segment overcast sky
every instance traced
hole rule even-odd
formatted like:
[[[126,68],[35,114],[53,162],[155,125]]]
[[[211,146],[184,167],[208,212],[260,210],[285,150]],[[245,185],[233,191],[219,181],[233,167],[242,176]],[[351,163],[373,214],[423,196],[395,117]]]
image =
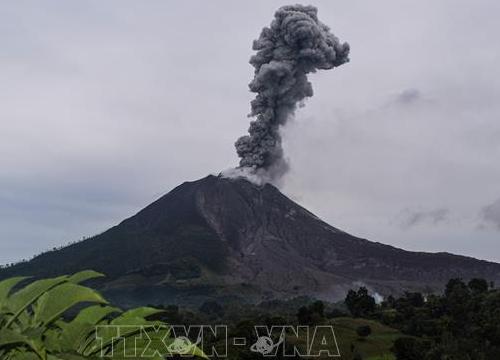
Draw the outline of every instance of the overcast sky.
[[[99,233],[134,213],[178,184],[229,168],[238,163],[233,144],[248,128],[249,101],[253,98],[247,87],[254,70],[248,63],[252,43],[283,1],[1,1],[0,22],[0,263],[16,261],[52,247]],[[447,251],[500,262],[500,41],[500,1],[382,1],[308,1],[319,8],[319,19],[331,27],[333,33],[351,45],[351,62],[334,70],[318,72],[311,77],[315,94],[284,131],[285,150],[292,167],[281,190],[334,226],[358,236],[412,250]]]

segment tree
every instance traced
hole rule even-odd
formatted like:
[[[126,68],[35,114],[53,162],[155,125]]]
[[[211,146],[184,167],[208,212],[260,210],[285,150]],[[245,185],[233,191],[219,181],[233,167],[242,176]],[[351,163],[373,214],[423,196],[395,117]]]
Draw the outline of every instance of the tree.
[[[374,298],[368,294],[368,290],[364,287],[360,287],[357,292],[351,289],[347,294],[345,301],[346,306],[354,317],[365,317],[370,315],[374,312],[376,305]]]
[[[406,337],[397,338],[392,349],[392,350],[395,355],[397,360],[420,360],[425,359],[425,355],[430,349],[430,344],[421,340],[418,340],[414,338]]]
[[[452,278],[454,279],[450,279],[446,285],[445,290],[445,296],[448,297],[452,296],[453,294],[460,293],[464,293],[468,292],[468,289],[464,282],[459,278]]]
[[[471,291],[475,294],[485,293],[488,289],[488,282],[484,279],[476,278],[474,278],[469,281],[468,286]]]
[[[421,307],[423,306],[425,302],[424,298],[421,293],[417,292],[405,292],[405,297],[410,304],[414,307]]]
[[[389,295],[381,304],[382,308],[387,309],[394,308],[396,301],[396,300],[393,295]]]
[[[459,279],[451,279],[446,286],[444,294],[440,295],[434,294],[428,295],[426,301],[422,302],[419,295],[408,293],[394,301],[394,307],[383,312],[382,321],[398,329],[403,333],[414,337],[397,340],[393,350],[399,360],[410,360],[414,359],[433,360],[451,359],[456,360],[475,359],[500,359],[500,311],[500,291],[489,287],[487,282],[481,279],[473,279],[466,283]],[[416,337],[424,337],[425,341]]]
[[[319,301],[316,301],[312,304],[311,304],[310,308],[313,313],[317,313],[320,317],[324,317],[324,304],[323,302],[318,300]]]
[[[299,325],[309,325],[311,322],[311,313],[308,308],[309,307],[303,306],[298,309],[297,317]]]
[[[467,332],[469,328],[472,314],[472,309],[473,303],[470,288],[460,279],[451,279],[446,285],[444,302],[447,315],[450,316],[451,320],[449,326],[449,330],[456,336],[466,336]]]
[[[324,303],[321,301],[316,301],[308,306],[303,306],[298,310],[297,317],[299,324],[304,325],[310,325],[320,323],[324,318]]]

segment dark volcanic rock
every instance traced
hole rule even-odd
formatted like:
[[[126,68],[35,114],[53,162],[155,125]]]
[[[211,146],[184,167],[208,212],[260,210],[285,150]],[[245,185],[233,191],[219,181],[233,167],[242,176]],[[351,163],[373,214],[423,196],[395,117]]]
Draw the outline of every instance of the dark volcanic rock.
[[[257,186],[245,180],[209,176],[200,180],[182,184],[135,215],[100,235],[56,251],[43,254],[28,262],[0,271],[0,278],[15,275],[51,276],[91,268],[105,273],[108,278],[99,286],[121,303],[200,302],[208,297],[223,299],[242,299],[248,301],[306,295],[335,300],[343,297],[347,289],[363,284],[382,294],[407,290],[431,291],[440,288],[451,277],[482,277],[494,281],[500,280],[500,264],[444,253],[436,254],[406,251],[352,236],[327,224],[285,196],[271,185]]]

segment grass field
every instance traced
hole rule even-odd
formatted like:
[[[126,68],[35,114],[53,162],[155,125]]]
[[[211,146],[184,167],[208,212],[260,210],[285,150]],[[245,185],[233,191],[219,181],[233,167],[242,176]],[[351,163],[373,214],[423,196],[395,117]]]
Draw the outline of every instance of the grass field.
[[[375,321],[362,319],[344,318],[336,318],[331,323],[334,327],[336,337],[340,352],[341,359],[352,360],[355,353],[359,353],[363,360],[391,360],[395,359],[390,350],[395,340],[402,335],[399,331],[381,324]],[[373,332],[365,339],[361,339],[356,333],[356,328],[363,325],[369,325]]]
[[[332,325],[334,330],[335,336],[339,351],[341,357],[334,358],[345,360],[351,360],[355,359],[355,355],[359,354],[363,360],[394,360],[395,358],[390,349],[396,339],[402,335],[399,331],[381,324],[375,321],[363,319],[346,318],[335,318],[324,323],[321,325]],[[229,346],[228,351],[228,360],[237,359],[262,358],[262,356],[246,351],[246,354],[242,354],[242,348]],[[299,336],[299,338],[289,334],[286,338],[286,343],[294,346],[299,349],[303,350],[307,348],[309,344],[306,336]],[[356,334],[356,329],[363,325],[369,325],[373,332],[366,338],[361,338]],[[313,344],[311,354],[319,353],[318,349]],[[318,358],[320,359],[333,359],[325,355]],[[233,340],[231,336],[228,343],[231,344]],[[319,357],[310,357],[316,359]]]

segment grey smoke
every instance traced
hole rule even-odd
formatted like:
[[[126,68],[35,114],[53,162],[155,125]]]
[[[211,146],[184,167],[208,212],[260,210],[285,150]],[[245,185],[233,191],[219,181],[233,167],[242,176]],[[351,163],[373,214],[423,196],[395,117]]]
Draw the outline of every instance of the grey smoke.
[[[247,135],[241,137],[234,143],[240,160],[239,167],[247,167],[271,180],[279,179],[287,170],[288,166],[284,157],[280,129],[293,114],[296,108],[304,99],[313,95],[312,86],[306,75],[319,69],[331,69],[348,62],[349,47],[348,43],[341,43],[317,17],[317,9],[312,6],[293,5],[282,7],[276,11],[275,17],[270,26],[263,29],[258,40],[253,41],[253,49],[258,52],[250,58],[250,63],[255,69],[255,75],[248,88],[257,94],[251,105],[251,116],[257,118],[251,122]]]

